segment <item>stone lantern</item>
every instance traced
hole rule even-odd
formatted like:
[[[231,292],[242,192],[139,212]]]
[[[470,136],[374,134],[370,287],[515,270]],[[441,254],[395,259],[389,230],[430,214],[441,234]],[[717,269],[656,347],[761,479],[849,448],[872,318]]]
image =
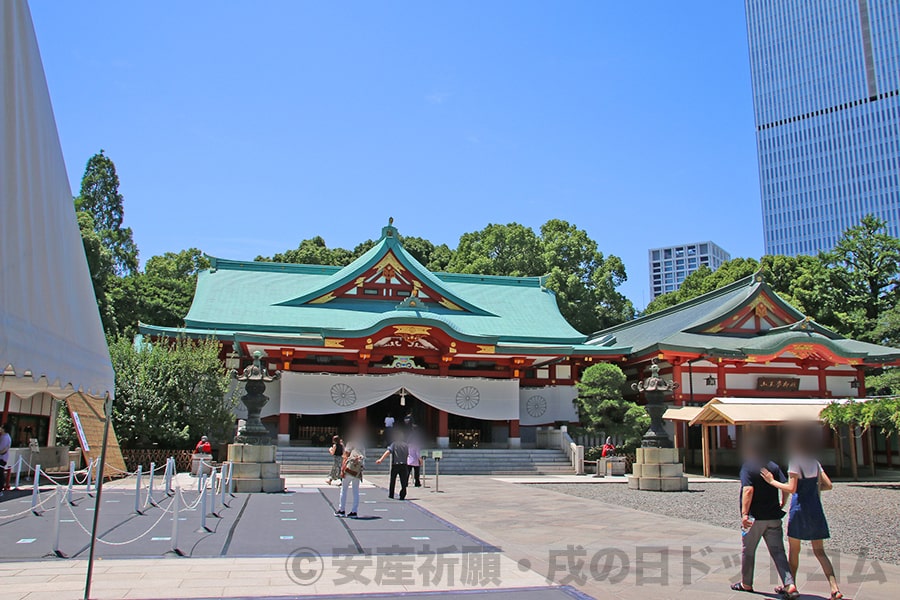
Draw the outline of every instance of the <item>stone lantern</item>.
[[[665,429],[663,415],[666,409],[665,396],[678,388],[678,382],[662,379],[659,375],[659,368],[655,358],[650,365],[650,376],[632,385],[633,389],[643,394],[646,400],[646,409],[651,419],[650,427],[643,437],[641,448],[636,449],[636,459],[632,467],[632,474],[628,478],[628,489],[656,491],[687,491],[689,482],[684,475],[678,449],[674,448],[671,439]]]
[[[650,376],[645,379],[631,385],[633,390],[644,394],[646,401],[645,408],[651,419],[650,427],[642,439],[642,447],[661,448],[672,448],[674,445],[665,428],[662,417],[666,410],[665,395],[674,391],[679,384],[671,380],[666,380],[659,377],[659,367],[655,358],[650,366]]]
[[[268,431],[261,421],[260,416],[262,408],[266,405],[269,399],[265,394],[266,384],[280,378],[280,372],[270,373],[261,365],[262,353],[256,350],[253,355],[255,360],[240,373],[232,370],[232,377],[245,385],[245,392],[241,399],[247,410],[247,419],[235,439],[235,443],[228,446],[228,459],[231,464],[231,474],[236,492],[284,492],[284,479],[280,475],[280,465],[276,461],[276,446],[272,445]]]
[[[245,384],[245,393],[240,399],[247,409],[247,420],[236,436],[234,443],[256,445],[269,445],[271,441],[268,431],[261,421],[260,417],[262,408],[268,403],[269,397],[265,395],[266,384],[279,379],[281,373],[277,371],[271,375],[261,364],[262,354],[259,350],[253,353],[254,361],[239,374],[236,370],[232,370],[232,377],[238,381]]]

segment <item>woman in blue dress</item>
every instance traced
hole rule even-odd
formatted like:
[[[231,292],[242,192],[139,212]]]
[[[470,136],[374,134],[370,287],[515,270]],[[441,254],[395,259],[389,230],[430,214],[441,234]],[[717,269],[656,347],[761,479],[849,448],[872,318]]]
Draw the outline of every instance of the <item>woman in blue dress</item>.
[[[802,539],[810,541],[814,554],[819,562],[830,585],[832,600],[841,600],[843,596],[839,589],[833,566],[824,549],[824,540],[830,538],[830,534],[819,492],[832,489],[832,482],[814,457],[816,441],[821,434],[821,429],[794,435],[792,447],[793,457],[789,462],[788,473],[789,479],[787,483],[781,483],[766,469],[762,469],[761,473],[764,479],[772,486],[792,494],[787,531],[789,546],[788,558],[791,571],[796,581]]]

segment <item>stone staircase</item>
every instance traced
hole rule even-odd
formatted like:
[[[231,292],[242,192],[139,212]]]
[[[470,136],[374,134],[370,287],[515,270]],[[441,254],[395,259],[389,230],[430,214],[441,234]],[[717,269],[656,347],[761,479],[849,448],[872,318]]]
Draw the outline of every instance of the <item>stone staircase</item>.
[[[440,467],[441,474],[450,475],[527,475],[550,474],[573,474],[574,470],[564,451],[551,449],[444,449]],[[302,474],[321,474],[324,478],[328,473],[333,460],[326,447],[278,447],[275,459],[282,465],[281,475]],[[388,468],[387,464],[375,465],[375,460],[381,456],[383,449],[368,449],[367,454],[367,469],[371,472],[387,473]],[[435,461],[428,457],[426,461],[426,473],[434,474]]]

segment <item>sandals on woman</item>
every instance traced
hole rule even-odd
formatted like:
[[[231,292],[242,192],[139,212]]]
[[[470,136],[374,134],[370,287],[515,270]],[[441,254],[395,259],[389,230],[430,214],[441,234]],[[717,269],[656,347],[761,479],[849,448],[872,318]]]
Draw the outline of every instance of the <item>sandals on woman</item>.
[[[794,591],[790,592],[786,592],[786,586],[777,586],[774,591],[778,594],[787,599],[792,600],[799,598],[800,594],[795,585],[794,587]]]
[[[730,589],[734,591],[739,591],[751,593],[754,593],[754,590],[752,588],[748,589],[743,586],[742,582],[739,581],[731,585]]]
[[[843,598],[843,594],[839,591],[835,591],[837,592],[832,592],[830,596],[831,600],[842,600]]]

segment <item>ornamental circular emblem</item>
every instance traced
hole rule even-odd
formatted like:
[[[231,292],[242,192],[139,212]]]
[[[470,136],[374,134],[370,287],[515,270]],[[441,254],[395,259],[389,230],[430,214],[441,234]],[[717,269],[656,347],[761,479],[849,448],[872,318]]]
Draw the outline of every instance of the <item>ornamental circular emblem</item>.
[[[543,396],[535,395],[528,398],[526,402],[526,411],[530,416],[535,418],[543,416],[546,412],[547,408],[547,401]]]
[[[459,390],[456,396],[456,403],[461,409],[470,410],[477,406],[480,400],[480,394],[477,388],[470,386],[466,386]]]
[[[340,383],[332,386],[330,393],[333,402],[339,406],[345,407],[355,404],[357,399],[356,394],[352,387],[346,384]]]

